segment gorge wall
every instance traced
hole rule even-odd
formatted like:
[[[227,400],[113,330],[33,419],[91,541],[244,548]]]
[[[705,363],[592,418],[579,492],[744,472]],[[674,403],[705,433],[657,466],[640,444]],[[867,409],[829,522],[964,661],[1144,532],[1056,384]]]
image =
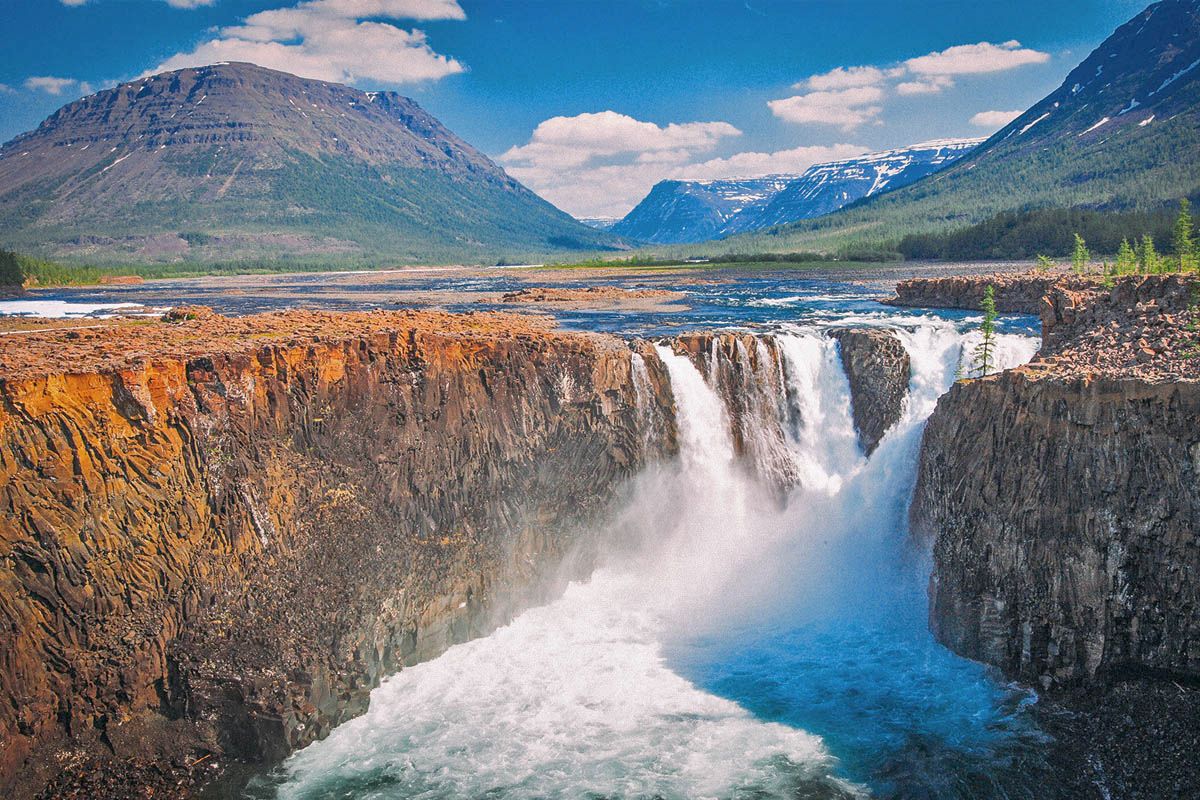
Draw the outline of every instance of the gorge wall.
[[[319,737],[365,708],[370,691],[384,675],[486,630],[536,598],[552,572],[571,555],[588,560],[582,530],[647,459],[674,449],[669,380],[651,347],[638,354],[617,338],[550,332],[524,316],[418,313],[323,314],[298,312],[234,319],[184,312],[177,322],[7,336],[0,343],[0,786],[7,796],[29,796],[51,780],[51,793],[119,797],[104,768],[86,759],[98,753],[131,764],[174,765],[173,783],[200,780],[194,773],[221,760],[271,761]],[[640,422],[648,406],[664,411],[652,436]]]
[[[938,638],[958,653],[1001,667],[1005,673],[1046,689],[1099,685],[1125,675],[1156,675],[1189,680],[1200,679],[1200,426],[1200,336],[1194,330],[1193,281],[1176,276],[1125,277],[1111,287],[1050,286],[1041,302],[1044,346],[1029,365],[981,379],[960,381],[941,399],[925,431],[911,516],[915,534],[933,539],[931,623]]]

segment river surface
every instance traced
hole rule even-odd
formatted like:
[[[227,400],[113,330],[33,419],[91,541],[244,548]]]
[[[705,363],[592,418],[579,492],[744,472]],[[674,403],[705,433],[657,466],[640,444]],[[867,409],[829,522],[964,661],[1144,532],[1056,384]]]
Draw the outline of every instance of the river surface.
[[[1051,795],[1052,771],[1043,761],[1048,742],[1031,713],[1037,695],[937,645],[927,629],[928,554],[907,536],[906,520],[922,426],[977,342],[977,313],[905,311],[880,305],[878,287],[756,273],[731,282],[685,284],[686,311],[554,311],[565,327],[655,338],[688,329],[741,328],[776,335],[783,355],[781,383],[762,375],[761,388],[786,423],[785,457],[796,482],[784,499],[735,456],[727,404],[691,361],[658,346],[671,378],[681,442],[679,459],[647,469],[601,535],[614,544],[590,579],[571,584],[559,600],[527,612],[491,634],[388,678],[372,695],[370,710],[250,784],[247,797],[304,800],[611,798],[1034,798]],[[884,325],[897,329],[914,367],[905,414],[868,460],[859,449],[850,416],[849,389],[829,326]],[[297,304],[270,296],[228,295],[178,282],[176,298],[134,287],[62,291],[38,299],[70,303],[203,303],[230,314]],[[1034,319],[1015,316],[1002,319],[1001,366],[1021,364],[1036,350]],[[531,285],[504,275],[470,279],[430,273],[426,289],[469,291]],[[343,293],[320,307],[361,308]],[[321,276],[289,276],[319,287]],[[603,281],[632,287],[645,278]]]

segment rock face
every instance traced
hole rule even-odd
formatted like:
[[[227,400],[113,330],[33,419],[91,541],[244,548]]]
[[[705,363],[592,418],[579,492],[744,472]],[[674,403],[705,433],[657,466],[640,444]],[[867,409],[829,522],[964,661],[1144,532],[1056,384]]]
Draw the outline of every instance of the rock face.
[[[651,407],[670,420],[671,396],[666,371],[651,349],[637,355],[638,381],[630,348],[614,338],[549,332],[502,316],[385,313],[333,315],[294,312],[230,320],[210,317],[122,328],[119,339],[104,331],[53,331],[6,337],[0,346],[0,783],[6,796],[27,797],[64,766],[54,753],[99,742],[123,762],[271,761],[319,737],[363,709],[380,677],[489,629],[544,591],[543,573],[573,555],[587,562],[585,525],[644,459],[673,448],[672,429],[648,443],[640,417]]]
[[[1190,279],[1157,276],[1120,280],[1114,288],[1082,291],[1056,287],[1045,302],[1044,348],[1030,365],[979,380],[961,381],[941,399],[926,428],[912,513],[913,532],[933,539],[932,624],[938,638],[958,653],[1001,667],[1007,674],[1049,689],[1099,685],[1125,675],[1164,675],[1200,679],[1200,427],[1200,365],[1196,365]],[[1163,342],[1141,356],[1139,341]]]
[[[914,278],[901,281],[896,285],[896,296],[883,301],[890,305],[904,307],[943,308],[979,310],[986,287],[990,285],[994,288],[997,310],[1002,313],[1040,314],[1042,299],[1052,288],[1086,290],[1100,285],[1100,278],[1049,273],[1030,272],[987,275],[970,275],[939,278]]]
[[[869,456],[873,453],[886,432],[900,419],[907,395],[911,371],[910,357],[894,332],[876,329],[839,329],[830,334],[838,341],[841,360],[850,385],[854,423],[863,452]]]

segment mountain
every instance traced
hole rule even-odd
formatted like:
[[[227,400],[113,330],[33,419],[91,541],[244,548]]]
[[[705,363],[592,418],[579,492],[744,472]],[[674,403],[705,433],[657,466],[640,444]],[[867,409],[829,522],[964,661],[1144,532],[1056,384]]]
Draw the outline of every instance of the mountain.
[[[727,223],[736,216],[762,206],[797,176],[775,175],[759,178],[697,181],[665,180],[655,185],[644,199],[611,229],[612,233],[646,242],[661,243],[699,242],[719,236]]]
[[[141,78],[66,105],[37,128],[0,147],[0,243],[45,255],[100,261],[216,261],[258,258],[362,261],[489,260],[498,255],[612,248],[616,238],[586,227],[532,193],[411,100],[393,92],[367,92],[240,63],[226,63]]]
[[[822,216],[833,212],[853,202],[910,184],[952,164],[975,148],[984,139],[948,139],[929,142],[854,158],[814,165],[788,184],[762,207],[750,213],[743,212],[728,222],[721,234],[725,235]]]
[[[815,165],[799,175],[779,175],[762,178],[700,181],[661,181],[622,221],[610,229],[623,236],[653,243],[685,243],[721,238],[738,233],[829,214],[850,203],[913,182],[949,165],[970,151],[981,139],[932,141],[908,147]]]
[[[944,231],[980,222],[1002,212],[1051,207],[1114,210],[1153,210],[1182,197],[1200,194],[1200,0],[1165,0],[1154,4],[1120,27],[1067,76],[1062,85],[957,163],[925,179],[824,218],[767,229],[721,243],[720,249],[789,251],[872,246],[893,247],[904,234]]]
[[[591,228],[607,231],[611,229],[621,219],[616,217],[578,217],[579,222]]]

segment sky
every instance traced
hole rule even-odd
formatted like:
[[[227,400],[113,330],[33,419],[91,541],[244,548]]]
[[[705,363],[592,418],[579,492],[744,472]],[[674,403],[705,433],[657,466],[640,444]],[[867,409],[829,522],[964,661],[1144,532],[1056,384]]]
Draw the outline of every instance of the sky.
[[[0,0],[0,142],[31,128],[68,101],[152,72],[222,61],[248,61],[310,77],[405,93],[539,194],[575,216],[622,216],[659,180],[739,177],[798,172],[815,163],[936,139],[987,136],[1059,85],[1068,72],[1117,27],[1146,6],[1146,0],[657,0]]]

